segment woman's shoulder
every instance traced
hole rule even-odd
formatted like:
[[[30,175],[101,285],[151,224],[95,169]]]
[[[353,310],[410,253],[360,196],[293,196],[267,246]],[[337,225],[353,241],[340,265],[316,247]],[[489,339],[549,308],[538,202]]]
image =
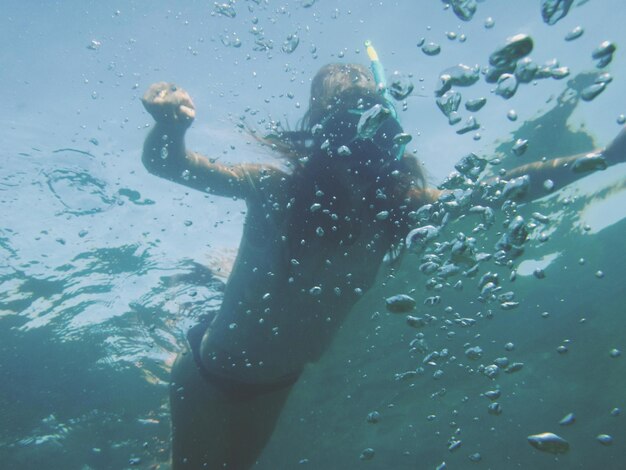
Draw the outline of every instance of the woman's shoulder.
[[[293,176],[290,172],[277,166],[269,164],[242,164],[241,168],[252,189],[250,193],[251,202],[255,200],[264,203],[268,201],[278,202],[283,199],[290,193],[289,189],[292,183]]]

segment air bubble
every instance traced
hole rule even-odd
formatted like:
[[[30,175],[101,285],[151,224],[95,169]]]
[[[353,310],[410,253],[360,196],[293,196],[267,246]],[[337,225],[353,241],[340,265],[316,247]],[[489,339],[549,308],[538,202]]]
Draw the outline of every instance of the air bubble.
[[[290,34],[284,42],[281,48],[282,51],[286,53],[291,53],[295,51],[298,46],[300,41],[298,36],[296,35],[298,34]]]
[[[441,47],[437,44],[433,42],[429,42],[421,47],[422,52],[425,54],[429,56],[433,56],[438,55],[441,51]]]

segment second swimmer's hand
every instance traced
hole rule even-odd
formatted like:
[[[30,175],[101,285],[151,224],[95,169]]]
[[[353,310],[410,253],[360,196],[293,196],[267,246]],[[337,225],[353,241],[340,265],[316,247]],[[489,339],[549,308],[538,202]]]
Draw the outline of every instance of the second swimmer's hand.
[[[157,123],[173,126],[182,130],[186,130],[191,124],[195,117],[195,107],[188,93],[182,89],[171,83],[159,82],[150,86],[142,98],[142,102],[146,110],[150,113]]]

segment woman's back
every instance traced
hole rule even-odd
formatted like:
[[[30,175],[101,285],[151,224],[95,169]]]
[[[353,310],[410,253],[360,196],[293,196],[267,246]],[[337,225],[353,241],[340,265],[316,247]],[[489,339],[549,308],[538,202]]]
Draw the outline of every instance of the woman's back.
[[[393,242],[393,234],[388,222],[373,212],[373,204],[366,195],[367,187],[350,186],[351,191],[342,191],[340,181],[335,182],[335,191],[341,193],[343,210],[315,205],[316,195],[299,194],[309,202],[307,212],[297,218],[308,219],[311,210],[323,216],[305,221],[308,228],[315,219],[312,229],[302,233],[298,224],[291,223],[289,181],[294,176],[276,172],[257,185],[256,198],[249,201],[242,239],[237,258],[227,285],[221,309],[205,338],[214,346],[202,350],[204,364],[216,373],[225,373],[245,382],[270,382],[301,369],[308,362],[317,360],[352,306],[372,284],[384,256]],[[326,188],[324,201],[333,201],[332,188]],[[343,236],[332,236],[341,231]]]

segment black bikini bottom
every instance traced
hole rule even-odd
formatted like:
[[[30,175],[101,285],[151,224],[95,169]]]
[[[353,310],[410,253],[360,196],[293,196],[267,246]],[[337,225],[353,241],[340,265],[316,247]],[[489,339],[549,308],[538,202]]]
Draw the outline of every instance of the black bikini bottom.
[[[247,383],[211,372],[202,364],[200,353],[200,347],[202,339],[210,323],[209,319],[203,319],[189,330],[187,334],[187,339],[196,365],[202,377],[230,398],[234,400],[241,401],[252,399],[265,394],[281,390],[291,386],[296,383],[302,371],[287,376],[277,381],[269,383]]]

